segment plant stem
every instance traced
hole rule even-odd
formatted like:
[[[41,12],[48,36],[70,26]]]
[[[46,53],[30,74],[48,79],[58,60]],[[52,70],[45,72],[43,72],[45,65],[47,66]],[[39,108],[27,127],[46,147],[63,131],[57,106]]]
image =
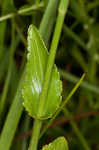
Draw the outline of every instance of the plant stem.
[[[40,24],[40,30],[39,31],[46,45],[48,44],[48,40],[51,34],[52,30],[51,30],[53,26],[56,16],[56,12],[59,1],[60,0],[50,0],[46,9],[46,13],[44,13],[43,19],[41,23]],[[47,33],[45,32],[48,31]]]
[[[37,150],[38,141],[41,127],[42,123],[42,121],[37,119],[37,120],[34,121],[33,130],[33,132],[30,144],[29,149],[30,150]]]
[[[50,52],[47,65],[47,69],[45,74],[44,83],[40,97],[40,100],[38,112],[38,118],[40,118],[42,116],[44,107],[47,94],[48,90],[49,84],[50,79],[53,66],[56,52],[60,36],[61,32],[64,19],[66,11],[68,6],[69,0],[61,0],[60,3],[59,8],[59,12],[56,23],[54,34],[52,41],[51,48],[50,47]],[[30,144],[29,150],[37,150],[38,138],[40,132],[40,128],[42,123],[42,121],[36,120],[34,125],[32,139],[30,140],[32,140]],[[37,137],[35,137],[36,135]]]
[[[65,14],[68,7],[69,0],[61,0],[59,7],[59,12],[56,23],[54,34],[52,41],[51,48],[50,47],[50,52],[47,65],[47,69],[45,74],[44,83],[40,97],[40,101],[39,106],[38,115],[39,119],[42,115],[45,103],[48,90],[49,84],[50,79],[53,66],[55,57],[58,44],[62,28],[62,27],[64,20]]]
[[[17,15],[21,15],[25,13],[33,10],[37,10],[38,8],[42,8],[44,5],[42,2],[41,3],[37,5],[33,5],[27,8],[21,9],[19,10],[15,13],[10,13],[1,17],[0,18],[0,22],[1,22],[8,19],[15,17]]]

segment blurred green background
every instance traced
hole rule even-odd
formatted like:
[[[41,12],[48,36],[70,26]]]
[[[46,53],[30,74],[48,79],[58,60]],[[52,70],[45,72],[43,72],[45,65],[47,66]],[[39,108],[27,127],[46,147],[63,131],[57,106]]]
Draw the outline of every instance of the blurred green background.
[[[40,140],[39,147],[51,141],[57,137],[62,135],[66,137],[69,144],[69,150],[82,150],[86,149],[99,150],[99,0],[70,0],[69,7],[65,19],[58,48],[56,56],[55,62],[59,70],[61,78],[63,82],[63,90],[62,94],[63,98],[66,97],[71,90],[77,82],[83,73],[86,72],[86,78],[80,86],[80,87],[72,98],[66,106],[66,107],[56,119],[52,125],[49,129]],[[11,150],[25,150],[28,146],[31,133],[33,119],[29,117],[27,112],[23,110],[22,101],[22,97],[18,93],[21,77],[26,63],[27,45],[27,34],[28,28],[30,24],[34,24],[38,28],[42,26],[41,22],[44,15],[46,11],[47,6],[50,0],[8,0],[0,0],[0,132],[1,136],[0,140],[5,139],[5,145],[10,132],[11,134]],[[44,29],[43,33],[41,33],[47,47],[49,49],[55,25],[56,19],[58,12],[58,4],[59,0],[52,0],[55,1],[54,6],[50,8],[49,15],[49,22],[46,18],[45,24],[48,24],[48,27]],[[7,124],[14,124],[11,126]],[[10,130],[6,127],[10,127]],[[13,117],[15,112],[15,117]],[[11,107],[13,104],[13,108]],[[44,125],[46,125],[46,121]]]

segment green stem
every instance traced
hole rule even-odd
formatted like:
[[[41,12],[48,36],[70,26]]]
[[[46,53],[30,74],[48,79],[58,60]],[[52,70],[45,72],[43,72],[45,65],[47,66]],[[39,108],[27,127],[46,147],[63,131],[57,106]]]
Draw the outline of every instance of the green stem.
[[[5,15],[1,17],[0,18],[0,22],[1,22],[8,19],[15,17],[17,15],[21,15],[27,12],[34,10],[36,10],[43,7],[44,5],[42,2],[38,5],[33,5],[27,8],[21,9],[16,12],[18,13],[12,13]]]
[[[61,32],[64,19],[66,11],[68,6],[69,0],[61,0],[59,7],[59,11],[56,23],[54,34],[52,41],[51,48],[50,47],[50,52],[47,65],[47,69],[45,75],[44,83],[40,97],[40,100],[38,112],[38,118],[40,118],[42,116],[45,103],[48,90],[51,74],[54,62],[55,57],[58,44]],[[40,129],[42,122],[43,121],[36,120],[34,125],[32,138],[31,141],[30,145],[29,150],[35,150],[37,149],[38,139],[39,139],[38,136],[39,138]],[[38,137],[35,137],[36,136]]]
[[[49,84],[50,79],[53,66],[55,57],[58,44],[60,36],[62,30],[62,26],[64,21],[65,14],[68,7],[69,0],[61,0],[59,7],[59,11],[58,9],[59,12],[56,23],[54,34],[52,41],[51,48],[50,47],[50,52],[47,65],[47,69],[45,75],[44,83],[40,97],[40,100],[39,107],[40,105],[38,113],[38,117],[41,117],[42,115],[45,103],[48,90]]]
[[[75,133],[79,139],[84,149],[85,150],[91,150],[86,140],[83,136],[79,129],[78,128],[74,121],[70,120],[70,123]],[[64,110],[64,115],[67,117],[71,118],[72,116],[70,112],[65,108],[64,108],[63,112]]]
[[[38,141],[41,127],[42,123],[42,121],[40,120],[35,120],[34,123],[33,128],[33,132],[30,144],[29,149],[30,150],[37,150]]]
[[[56,17],[56,12],[59,1],[60,0],[50,0],[46,9],[46,14],[45,12],[41,23],[40,22],[40,26],[39,31],[46,45],[48,44],[48,40],[51,34],[53,25]],[[45,32],[48,31],[47,33]]]
[[[60,107],[55,114],[50,120],[40,135],[40,139],[41,138],[48,128],[52,123],[53,121],[58,115],[62,110],[67,103],[76,91],[82,82],[86,74],[87,73],[84,73],[78,82],[74,87],[72,90],[66,98],[63,103]]]

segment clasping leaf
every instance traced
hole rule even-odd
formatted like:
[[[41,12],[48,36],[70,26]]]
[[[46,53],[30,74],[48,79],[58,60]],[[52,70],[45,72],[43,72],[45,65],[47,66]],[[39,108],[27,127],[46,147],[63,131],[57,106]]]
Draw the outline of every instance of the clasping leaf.
[[[61,97],[62,85],[59,74],[55,65],[54,64],[50,81],[49,89],[47,95],[43,113],[41,117],[39,118],[38,116],[39,100],[40,94],[42,90],[42,87],[44,79],[48,57],[48,52],[40,35],[36,28],[32,24],[29,28],[28,33],[28,48],[27,61],[26,68],[24,85],[23,92],[24,102],[24,106],[31,116],[37,119],[47,119],[47,118],[51,117],[56,110],[59,106],[61,102]]]

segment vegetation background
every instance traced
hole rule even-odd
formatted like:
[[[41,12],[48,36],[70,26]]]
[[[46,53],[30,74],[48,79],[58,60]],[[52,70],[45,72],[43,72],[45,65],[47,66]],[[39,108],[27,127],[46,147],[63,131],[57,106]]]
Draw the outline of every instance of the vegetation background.
[[[39,144],[40,148],[47,143],[48,143],[57,137],[62,136],[66,137],[69,145],[69,149],[72,150],[78,149],[81,150],[99,150],[99,0],[70,0],[68,10],[65,19],[58,48],[56,56],[55,62],[59,70],[61,78],[63,82],[63,90],[62,94],[63,98],[66,97],[73,87],[77,82],[83,73],[83,72],[87,72],[86,77],[75,94],[68,103],[64,109],[60,114],[54,121],[50,127],[41,138]],[[37,28],[42,27],[42,36],[48,49],[49,49],[55,25],[59,0],[4,0],[5,1],[0,0],[0,150],[27,150],[28,145],[31,134],[32,124],[33,120],[32,119],[23,108],[22,104],[21,87],[22,73],[24,69],[26,63],[27,45],[27,34],[28,28],[30,24],[34,24]],[[41,23],[46,11],[47,6],[50,1],[52,5],[49,9],[46,19],[43,25]],[[44,127],[45,127],[48,120],[44,122]],[[47,24],[47,28],[43,28],[45,24]]]

